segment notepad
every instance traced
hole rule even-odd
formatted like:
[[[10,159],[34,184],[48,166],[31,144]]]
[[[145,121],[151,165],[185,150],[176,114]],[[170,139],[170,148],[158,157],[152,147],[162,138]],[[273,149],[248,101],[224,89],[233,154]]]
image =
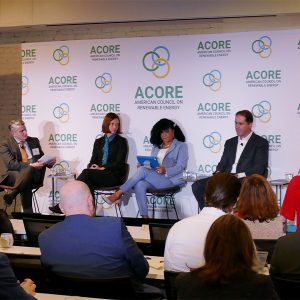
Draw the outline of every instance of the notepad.
[[[159,166],[157,159],[155,156],[142,156],[138,155],[137,158],[138,161],[142,166],[154,169]]]

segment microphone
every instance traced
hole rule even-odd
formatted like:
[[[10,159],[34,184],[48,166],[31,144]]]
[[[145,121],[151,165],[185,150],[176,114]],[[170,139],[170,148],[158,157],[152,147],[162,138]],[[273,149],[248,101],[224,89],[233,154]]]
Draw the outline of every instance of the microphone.
[[[243,146],[243,143],[240,143],[241,146]]]

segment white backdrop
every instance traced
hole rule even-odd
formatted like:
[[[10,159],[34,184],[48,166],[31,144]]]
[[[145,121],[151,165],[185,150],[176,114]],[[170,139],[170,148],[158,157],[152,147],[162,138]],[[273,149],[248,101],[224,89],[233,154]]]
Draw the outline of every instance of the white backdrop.
[[[300,149],[299,135],[297,129],[299,125],[300,105],[298,93],[300,78],[300,30],[216,34],[88,40],[22,44],[23,69],[22,90],[22,113],[30,135],[40,137],[44,152],[56,156],[58,161],[69,164],[72,170],[79,174],[89,161],[94,140],[100,133],[103,116],[110,111],[120,114],[124,136],[128,139],[130,174],[135,170],[137,154],[149,154],[151,147],[149,140],[149,133],[153,124],[161,118],[166,117],[175,121],[185,133],[189,149],[188,169],[198,171],[203,175],[210,175],[221,157],[225,140],[235,135],[234,124],[235,112],[242,109],[250,109],[255,115],[254,131],[268,139],[270,144],[269,175],[271,179],[283,178],[285,172],[299,173],[299,163],[296,155]],[[197,205],[189,184],[176,197],[176,202],[181,218],[197,213]],[[52,198],[49,179],[45,179],[45,185],[38,194],[41,211],[47,212]],[[136,216],[136,203],[134,199],[122,207],[126,216]],[[113,214],[115,210],[104,210],[104,214]],[[59,193],[55,193],[56,201],[59,201]],[[156,210],[163,211],[160,205]]]

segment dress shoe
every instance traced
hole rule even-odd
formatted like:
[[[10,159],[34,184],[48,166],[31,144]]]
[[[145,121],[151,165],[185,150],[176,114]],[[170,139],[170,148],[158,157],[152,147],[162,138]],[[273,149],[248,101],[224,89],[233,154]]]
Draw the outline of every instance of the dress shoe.
[[[49,206],[49,210],[54,213],[59,214],[63,214],[63,213],[60,208],[59,205],[59,204],[54,205],[56,206],[50,207]]]
[[[14,190],[6,190],[6,192],[3,197],[5,207],[6,206],[11,206],[16,196],[16,191]]]

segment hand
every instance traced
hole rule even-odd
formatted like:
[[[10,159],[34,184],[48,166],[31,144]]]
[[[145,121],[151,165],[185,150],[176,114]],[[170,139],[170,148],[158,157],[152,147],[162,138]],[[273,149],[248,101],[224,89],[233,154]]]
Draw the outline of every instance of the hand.
[[[30,166],[36,169],[42,169],[44,167],[44,163],[38,162],[39,161],[32,163],[31,162]]]
[[[155,171],[159,174],[165,174],[166,173],[166,169],[162,166],[158,166],[160,167],[155,168]]]
[[[56,162],[56,158],[55,158],[49,162],[47,166],[51,168]]]
[[[28,278],[26,278],[20,285],[27,293],[32,295],[33,296],[35,295],[35,291],[36,287],[35,283],[30,279]]]

